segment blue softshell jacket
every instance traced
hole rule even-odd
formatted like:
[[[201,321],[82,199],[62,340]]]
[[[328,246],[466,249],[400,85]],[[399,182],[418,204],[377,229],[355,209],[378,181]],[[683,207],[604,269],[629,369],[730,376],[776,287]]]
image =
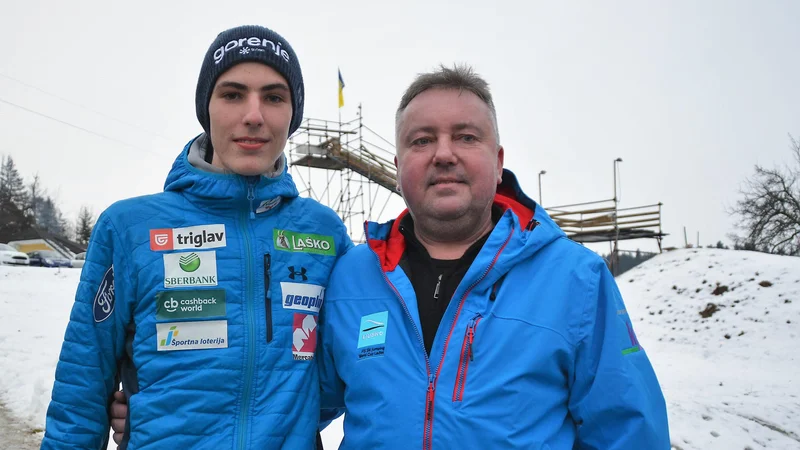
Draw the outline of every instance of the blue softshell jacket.
[[[123,449],[314,449],[319,417],[319,395],[316,351],[319,311],[335,260],[352,246],[343,224],[332,210],[310,199],[301,197],[287,169],[275,177],[247,177],[198,170],[187,159],[194,140],[185,147],[171,168],[162,193],[119,201],[103,212],[94,228],[57,368],[42,449],[105,449],[109,431],[108,406],[120,379],[130,403]]]
[[[453,295],[436,335],[429,358],[423,345],[415,291],[399,263],[405,248],[404,236],[398,232],[399,219],[383,224],[367,223],[368,245],[357,246],[340,259],[331,277],[322,318],[321,368],[324,412],[323,422],[344,411],[344,438],[340,449],[418,449],[666,450],[670,448],[665,401],[644,347],[639,343],[612,274],[598,255],[567,238],[543,210],[523,194],[513,174],[506,169],[494,203],[506,210]]]

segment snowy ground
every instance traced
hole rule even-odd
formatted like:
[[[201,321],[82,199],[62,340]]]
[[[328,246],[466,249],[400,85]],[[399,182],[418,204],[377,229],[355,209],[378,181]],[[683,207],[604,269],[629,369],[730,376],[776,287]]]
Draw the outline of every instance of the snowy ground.
[[[651,357],[667,399],[673,445],[677,449],[800,449],[800,259],[745,252],[703,249],[686,249],[663,254],[620,276],[618,281],[639,338]],[[55,366],[79,275],[79,270],[0,267],[0,396],[0,400],[33,435],[43,427]],[[322,433],[326,448],[336,448],[341,437],[341,425],[337,422]],[[6,448],[9,442],[0,442],[0,448]]]
[[[630,313],[636,320],[635,328],[653,363],[667,399],[672,441],[675,447],[685,449],[800,449],[800,258],[786,257],[728,250],[686,249],[660,255],[620,276],[617,280]],[[707,318],[701,317],[702,310],[712,314]]]

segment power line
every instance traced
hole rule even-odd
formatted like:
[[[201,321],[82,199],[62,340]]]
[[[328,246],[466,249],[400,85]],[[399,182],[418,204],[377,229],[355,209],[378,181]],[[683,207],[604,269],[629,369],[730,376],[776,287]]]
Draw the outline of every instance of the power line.
[[[149,153],[155,156],[162,156],[150,151],[125,142],[93,131],[48,115],[39,112],[6,100],[0,97],[0,102],[2,102],[39,116],[55,121],[62,124],[85,132],[99,137],[108,140],[121,144],[128,147]]]
[[[68,99],[44,90],[38,87],[2,73],[0,73],[0,77],[8,79],[45,94],[72,105],[78,107],[105,118],[139,130],[151,135],[165,140],[170,141],[171,139],[158,133],[146,129],[142,127],[122,120],[96,110],[90,108],[72,101]]]

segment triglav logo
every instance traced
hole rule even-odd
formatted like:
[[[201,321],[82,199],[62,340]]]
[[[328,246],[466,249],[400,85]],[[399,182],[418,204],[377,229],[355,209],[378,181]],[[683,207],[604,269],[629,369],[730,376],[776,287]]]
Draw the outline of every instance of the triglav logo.
[[[154,233],[153,238],[153,239],[157,246],[163,247],[164,246],[171,240],[171,230],[166,230],[166,231],[162,233]]]
[[[199,257],[196,253],[192,253],[180,257],[179,261],[179,265],[182,270],[186,272],[194,272],[200,267],[201,261]]]
[[[154,229],[150,230],[150,248],[154,251],[166,251],[173,250],[190,249],[194,250],[199,249],[218,248],[226,246],[226,236],[224,224],[211,224],[190,227],[170,229]]]
[[[220,63],[227,52],[241,47],[240,54],[247,54],[251,52],[264,52],[268,50],[272,52],[276,55],[283,58],[287,63],[290,60],[289,55],[285,50],[281,48],[282,43],[276,44],[269,40],[256,37],[242,38],[236,40],[232,40],[215,50],[213,56],[216,64]]]

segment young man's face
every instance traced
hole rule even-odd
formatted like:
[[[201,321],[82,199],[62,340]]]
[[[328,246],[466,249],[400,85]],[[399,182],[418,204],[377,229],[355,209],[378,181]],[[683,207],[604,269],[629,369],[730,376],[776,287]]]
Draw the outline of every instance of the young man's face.
[[[497,184],[502,180],[503,149],[498,145],[488,106],[473,93],[451,89],[430,89],[420,94],[412,100],[402,114],[397,132],[397,155],[396,160],[399,182],[404,200],[415,217],[430,218],[440,221],[451,221],[482,214],[490,210]]]
[[[235,65],[218,78],[212,92],[209,104],[210,130],[211,139],[214,150],[212,165],[237,174],[248,176],[259,175],[274,169],[275,164],[284,149],[292,116],[292,106],[290,90],[287,82],[280,74],[270,67],[260,63],[247,62]]]

